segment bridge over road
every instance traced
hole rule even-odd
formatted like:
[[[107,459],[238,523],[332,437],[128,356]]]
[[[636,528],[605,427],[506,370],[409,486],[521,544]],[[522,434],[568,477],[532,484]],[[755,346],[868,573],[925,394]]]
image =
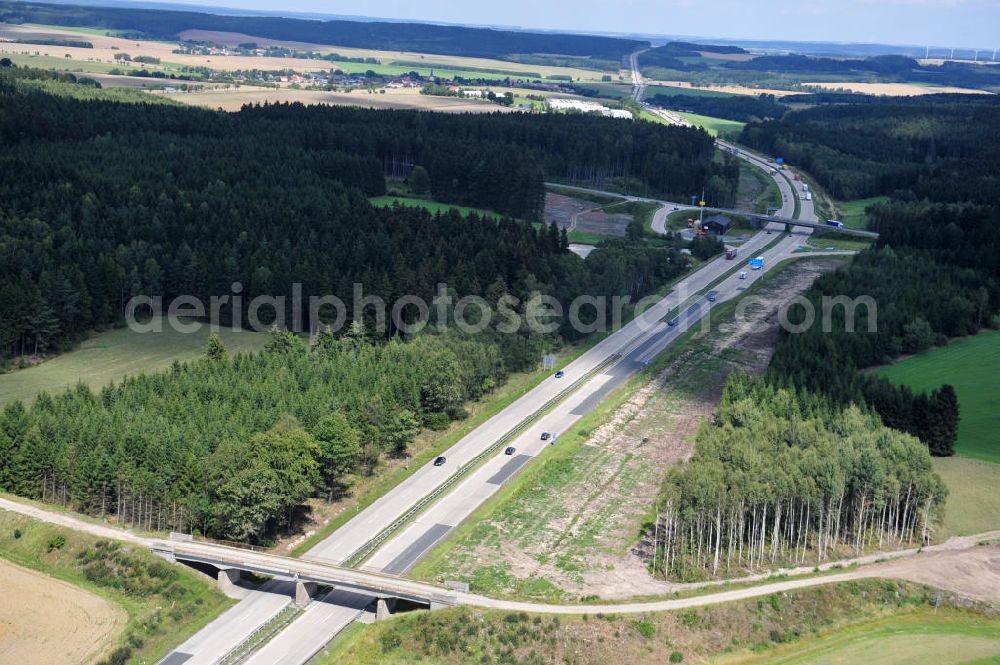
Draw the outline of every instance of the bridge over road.
[[[804,219],[762,214],[739,210],[705,206],[704,212],[717,213],[750,219],[758,228],[765,227],[769,224],[785,224],[785,231],[791,232],[793,226],[818,231],[818,230],[872,240],[877,240],[880,235],[876,232],[845,227],[838,227],[815,221],[808,221]],[[561,189],[621,198],[630,201],[640,201],[658,203],[674,207],[679,210],[695,211],[700,209],[683,203],[679,203],[609,191],[556,183],[545,182],[545,185]]]
[[[232,547],[196,542],[194,541],[154,541],[151,546],[153,553],[170,561],[209,565],[219,569],[219,583],[224,589],[238,581],[241,572],[250,572],[295,582],[296,602],[300,605],[307,604],[319,586],[323,586],[360,594],[384,601],[403,600],[432,609],[454,606],[458,602],[450,589],[436,585],[404,579],[396,576],[359,570],[326,563],[279,556]],[[384,611],[384,603],[380,602],[379,610]]]

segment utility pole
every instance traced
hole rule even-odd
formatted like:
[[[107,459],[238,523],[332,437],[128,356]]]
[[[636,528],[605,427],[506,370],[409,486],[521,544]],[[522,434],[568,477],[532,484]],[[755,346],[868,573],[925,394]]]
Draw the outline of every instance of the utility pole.
[[[703,222],[704,214],[704,209],[706,204],[705,197],[705,192],[704,187],[699,202],[700,206],[699,229],[704,230]]]

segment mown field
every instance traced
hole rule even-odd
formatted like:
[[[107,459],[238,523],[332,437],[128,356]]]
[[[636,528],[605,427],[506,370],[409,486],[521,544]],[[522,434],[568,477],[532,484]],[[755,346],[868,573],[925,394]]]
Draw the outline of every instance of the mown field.
[[[411,197],[386,195],[368,199],[372,205],[378,207],[390,207],[395,204],[412,207],[418,207],[426,209],[433,214],[445,213],[452,209],[457,210],[461,215],[465,216],[473,212],[481,216],[497,219],[501,216],[497,213],[482,209],[475,208],[438,202],[430,200]]]
[[[1000,438],[997,433],[1000,422],[1000,392],[996,378],[1000,375],[1000,331],[987,331],[974,336],[954,341],[944,347],[932,349],[918,355],[876,370],[894,383],[907,385],[916,390],[931,390],[945,383],[953,385],[958,395],[961,415],[956,452],[962,456],[1000,463]]]
[[[887,202],[890,197],[884,196],[835,203],[836,209],[839,213],[837,219],[843,223],[846,227],[850,228],[867,229],[869,219],[864,210],[869,206],[879,203]]]
[[[113,381],[117,381],[127,375],[134,375],[166,369],[175,361],[186,362],[199,356],[204,352],[210,333],[207,325],[195,333],[181,334],[164,321],[162,333],[137,333],[125,328],[95,334],[73,351],[57,356],[38,365],[0,375],[0,405],[16,400],[31,402],[42,389],[54,394],[82,382],[95,390]],[[266,341],[266,335],[245,331],[234,331],[223,328],[219,334],[230,353],[249,352],[261,349]]]
[[[10,512],[0,511],[0,557],[23,567],[37,571],[95,594],[127,613],[124,629],[112,639],[108,663],[153,663],[204,625],[234,603],[217,591],[212,581],[180,566],[171,565],[153,556],[150,552],[37,521]],[[62,640],[63,634],[38,635],[38,649],[44,655],[44,642]],[[4,603],[16,601],[3,595]],[[4,634],[0,625],[0,644]]]
[[[696,114],[680,112],[673,112],[679,116],[696,126],[704,129],[713,136],[718,136],[721,134],[737,134],[742,131],[746,123]]]
[[[1000,494],[997,490],[1000,485],[1000,464],[961,457],[933,458],[934,468],[944,482],[949,491],[943,523],[937,539],[942,540],[952,536],[973,535],[1000,528]]]

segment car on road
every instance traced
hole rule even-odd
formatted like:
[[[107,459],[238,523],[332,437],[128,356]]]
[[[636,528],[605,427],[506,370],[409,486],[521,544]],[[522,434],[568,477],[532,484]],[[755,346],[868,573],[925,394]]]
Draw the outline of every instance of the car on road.
[[[558,379],[559,378],[563,378],[564,374],[564,371],[560,370],[555,373],[554,377]]]
[[[542,441],[546,441],[550,439],[552,435],[548,432],[542,432],[541,435],[541,439]]]
[[[444,465],[446,461],[446,457],[442,456],[436,457],[433,463],[434,466],[442,466]]]
[[[739,279],[743,280],[747,279],[747,273],[744,269],[744,271],[741,271],[739,275]]]
[[[511,446],[508,446],[504,451],[504,455],[510,456],[514,454],[515,452],[515,448]]]
[[[715,302],[717,301],[718,291],[714,290],[707,292],[706,297],[709,302]]]
[[[672,206],[672,211],[678,211],[679,209],[679,207],[675,206],[673,208]]]
[[[668,321],[668,326],[675,327],[678,323],[678,318],[674,318]]]

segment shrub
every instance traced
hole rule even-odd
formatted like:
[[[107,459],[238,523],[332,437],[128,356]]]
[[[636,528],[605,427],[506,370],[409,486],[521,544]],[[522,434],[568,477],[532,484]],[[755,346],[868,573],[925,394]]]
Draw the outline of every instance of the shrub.
[[[47,544],[47,551],[51,552],[54,550],[60,550],[66,545],[66,540],[64,536],[60,535],[56,535],[49,538]]]
[[[649,620],[641,620],[633,622],[633,625],[639,634],[648,639],[652,639],[655,635],[655,627]]]
[[[679,651],[673,651],[671,654],[669,659],[671,663],[679,663],[683,661],[683,654]]]
[[[22,534],[21,530],[18,528],[16,528],[13,533],[13,538],[16,540],[21,538]]]

